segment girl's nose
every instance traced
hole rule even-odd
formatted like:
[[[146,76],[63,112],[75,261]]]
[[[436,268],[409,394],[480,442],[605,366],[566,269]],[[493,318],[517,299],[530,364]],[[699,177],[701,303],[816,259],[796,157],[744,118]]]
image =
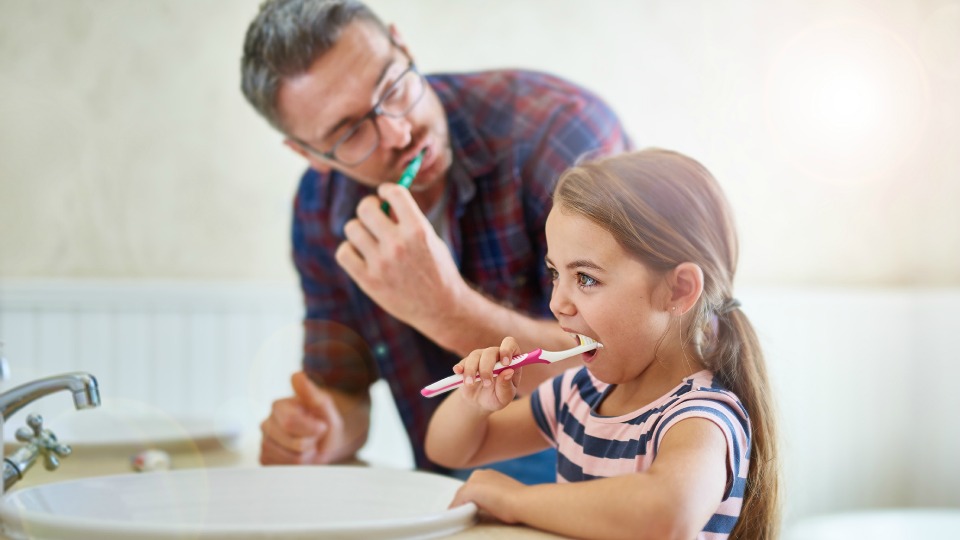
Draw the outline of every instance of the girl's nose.
[[[575,307],[569,298],[569,295],[564,292],[559,282],[555,282],[551,294],[549,305],[549,307],[552,313],[557,316],[561,315],[568,316],[574,315],[576,311]]]
[[[392,117],[380,115],[375,118],[380,132],[381,140],[381,146],[392,148],[403,148],[410,144],[412,137],[412,126],[409,120],[405,117]]]

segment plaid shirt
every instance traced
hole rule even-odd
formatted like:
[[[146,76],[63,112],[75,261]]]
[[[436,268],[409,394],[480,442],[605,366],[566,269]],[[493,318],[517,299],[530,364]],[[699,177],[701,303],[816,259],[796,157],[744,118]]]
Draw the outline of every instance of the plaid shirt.
[[[447,185],[453,256],[465,280],[488,297],[535,317],[552,318],[548,306],[552,285],[544,263],[546,245],[544,229],[555,181],[565,169],[583,155],[620,152],[631,145],[616,115],[596,96],[575,85],[545,74],[520,71],[492,71],[479,73],[430,75],[426,78],[445,108],[455,163]],[[326,176],[311,169],[302,176],[295,203],[292,233],[295,260],[305,298],[306,308],[303,368],[316,383],[352,392],[361,391],[381,376],[388,381],[413,448],[416,465],[421,469],[444,471],[425,457],[423,443],[429,418],[441,400],[422,398],[419,389],[451,373],[451,368],[461,357],[441,348],[409,326],[383,311],[356,286],[334,260],[335,249],[344,239],[343,229],[361,198],[373,191],[335,171]]]

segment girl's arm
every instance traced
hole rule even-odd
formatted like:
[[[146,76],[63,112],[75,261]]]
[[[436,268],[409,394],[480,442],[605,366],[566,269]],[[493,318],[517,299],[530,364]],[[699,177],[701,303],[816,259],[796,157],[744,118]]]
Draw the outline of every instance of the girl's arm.
[[[523,367],[519,370],[507,369],[494,378],[491,372],[498,361],[506,362],[520,350],[516,341],[508,336],[500,346],[474,351],[454,367],[455,372],[464,376],[465,383],[443,402],[431,418],[425,441],[425,451],[432,462],[451,468],[465,468],[528,454],[546,447],[547,443],[540,434],[532,414],[528,397],[514,401]],[[473,381],[477,375],[481,381]]]
[[[503,409],[492,413],[479,410],[466,399],[464,389],[457,389],[438,409],[431,420],[427,431],[425,447],[428,458],[435,463],[451,468],[467,468],[530,454],[546,448],[549,443],[541,436],[530,408],[529,397],[525,397],[511,403]],[[505,377],[509,370],[496,378]]]
[[[655,462],[647,472],[573,483],[524,486],[494,471],[476,471],[460,490],[451,506],[472,502],[501,520],[510,523],[520,522],[537,528],[579,538],[623,538],[690,539],[702,530],[722,500],[728,478],[725,435],[713,422],[700,418],[692,418],[678,422],[664,434]]]

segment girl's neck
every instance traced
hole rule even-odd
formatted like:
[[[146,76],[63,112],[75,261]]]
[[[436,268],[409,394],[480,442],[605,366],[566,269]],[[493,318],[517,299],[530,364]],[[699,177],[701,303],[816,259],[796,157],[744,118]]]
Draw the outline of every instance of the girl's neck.
[[[603,416],[620,416],[643,408],[660,398],[680,383],[684,378],[705,369],[698,357],[689,354],[672,361],[665,361],[655,360],[633,380],[612,386],[603,400],[597,408],[597,413]]]

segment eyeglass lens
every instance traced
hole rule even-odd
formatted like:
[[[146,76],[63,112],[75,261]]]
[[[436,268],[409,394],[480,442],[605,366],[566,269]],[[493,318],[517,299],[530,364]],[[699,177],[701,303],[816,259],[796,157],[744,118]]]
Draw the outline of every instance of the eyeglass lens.
[[[360,162],[370,155],[379,144],[380,137],[379,130],[376,124],[376,117],[380,115],[391,117],[402,117],[410,112],[422,96],[424,91],[424,82],[422,77],[416,70],[411,67],[387,90],[376,109],[348,132],[333,149],[333,158],[346,164],[355,164]]]

